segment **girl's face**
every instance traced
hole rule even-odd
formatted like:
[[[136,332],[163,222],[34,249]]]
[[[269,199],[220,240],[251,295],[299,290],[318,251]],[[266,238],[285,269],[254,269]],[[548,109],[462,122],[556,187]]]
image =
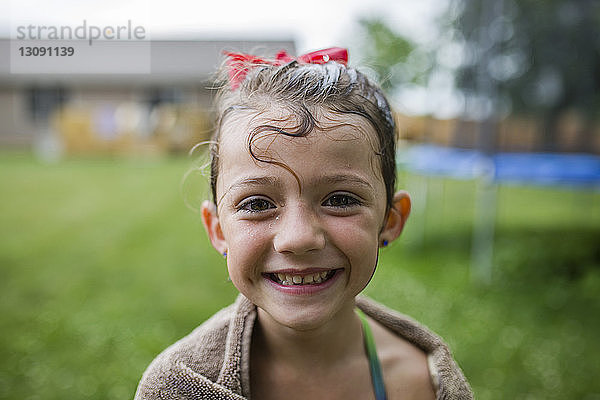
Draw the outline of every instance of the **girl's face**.
[[[353,307],[355,296],[363,290],[371,278],[376,266],[379,246],[384,239],[391,241],[400,233],[389,229],[386,214],[386,194],[378,160],[371,143],[375,142],[375,134],[369,124],[358,116],[328,114],[327,121],[332,121],[326,130],[315,129],[306,137],[290,137],[280,134],[268,134],[256,137],[252,148],[261,159],[269,158],[273,163],[258,162],[248,153],[248,133],[256,126],[272,122],[278,116],[262,114],[260,120],[254,115],[230,117],[223,125],[219,149],[219,173],[217,185],[217,211],[206,202],[202,208],[203,219],[213,245],[220,253],[227,252],[227,262],[230,278],[238,290],[280,324],[297,329],[311,329],[331,319],[344,307]],[[277,119],[279,128],[290,129],[290,124]]]

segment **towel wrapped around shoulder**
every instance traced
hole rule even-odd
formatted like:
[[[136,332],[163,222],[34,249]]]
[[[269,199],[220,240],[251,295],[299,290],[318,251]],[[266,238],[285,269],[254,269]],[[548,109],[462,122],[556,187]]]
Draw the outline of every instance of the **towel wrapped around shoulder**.
[[[137,389],[135,400],[176,400],[187,399],[228,400],[250,400],[250,346],[252,331],[257,313],[255,305],[242,295],[239,295],[235,303],[217,313],[185,337],[169,347],[154,359],[143,375]],[[466,400],[473,399],[473,394],[461,370],[453,359],[447,346],[440,337],[410,318],[387,308],[364,296],[357,296],[356,304],[366,314],[424,351],[428,357],[430,372],[435,386],[437,399],[447,399]]]

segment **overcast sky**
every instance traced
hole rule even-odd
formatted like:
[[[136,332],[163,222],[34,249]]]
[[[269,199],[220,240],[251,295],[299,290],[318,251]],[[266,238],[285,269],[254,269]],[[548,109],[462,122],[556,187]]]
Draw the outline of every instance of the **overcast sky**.
[[[295,39],[299,52],[335,45],[347,46],[356,40],[357,22],[361,17],[382,16],[398,30],[418,38],[426,38],[432,34],[431,21],[439,10],[436,6],[444,4],[444,0],[306,0],[287,2],[274,0],[252,1],[213,0],[209,1],[167,0],[161,1],[133,0],[129,1],[117,0],[0,0],[0,35],[5,36],[15,35],[16,26],[24,23],[54,25],[78,25],[84,19],[90,24],[98,25],[117,24],[131,20],[136,24],[145,26],[151,38],[177,37],[200,38],[252,38],[261,39],[272,38]]]

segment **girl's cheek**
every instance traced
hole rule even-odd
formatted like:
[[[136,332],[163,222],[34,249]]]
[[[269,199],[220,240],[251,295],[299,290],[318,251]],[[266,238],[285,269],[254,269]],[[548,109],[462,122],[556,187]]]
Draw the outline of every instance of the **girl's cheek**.
[[[247,223],[240,223],[236,228],[236,233],[240,238],[244,238],[245,240],[256,241],[264,239],[267,235],[266,234],[267,227],[266,229],[265,224]]]
[[[246,224],[240,224],[228,230],[228,246],[239,249],[244,253],[242,257],[251,257],[253,252],[259,251],[262,247],[267,245],[268,239],[268,230],[263,227],[263,228]]]
[[[362,218],[349,219],[342,219],[332,220],[329,224],[328,229],[330,233],[334,234],[338,241],[353,246],[363,249],[366,244],[372,242],[376,242],[376,237],[378,234],[378,229],[377,224],[373,223],[374,219]]]

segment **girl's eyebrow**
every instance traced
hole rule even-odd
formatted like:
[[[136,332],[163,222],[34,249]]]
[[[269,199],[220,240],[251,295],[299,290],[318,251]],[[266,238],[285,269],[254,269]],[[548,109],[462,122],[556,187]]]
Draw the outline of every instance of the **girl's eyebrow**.
[[[317,179],[317,184],[328,185],[332,185],[341,183],[357,185],[362,186],[368,189],[374,189],[372,185],[365,179],[357,175],[351,174],[337,174],[333,175],[326,175],[321,177]]]
[[[353,174],[336,174],[334,175],[327,175],[317,178],[314,183],[321,185],[333,185],[342,183],[355,185],[364,187],[368,189],[373,189],[373,186],[368,181],[361,177]],[[249,177],[243,178],[233,183],[225,192],[225,193],[250,186],[268,186],[281,187],[282,183],[278,178],[270,176],[263,176],[259,177]]]
[[[282,186],[280,180],[275,177],[267,176],[262,177],[251,177],[243,178],[235,182],[231,185],[229,187],[225,192],[226,193],[230,192],[230,191],[249,186],[274,186],[278,187]]]

